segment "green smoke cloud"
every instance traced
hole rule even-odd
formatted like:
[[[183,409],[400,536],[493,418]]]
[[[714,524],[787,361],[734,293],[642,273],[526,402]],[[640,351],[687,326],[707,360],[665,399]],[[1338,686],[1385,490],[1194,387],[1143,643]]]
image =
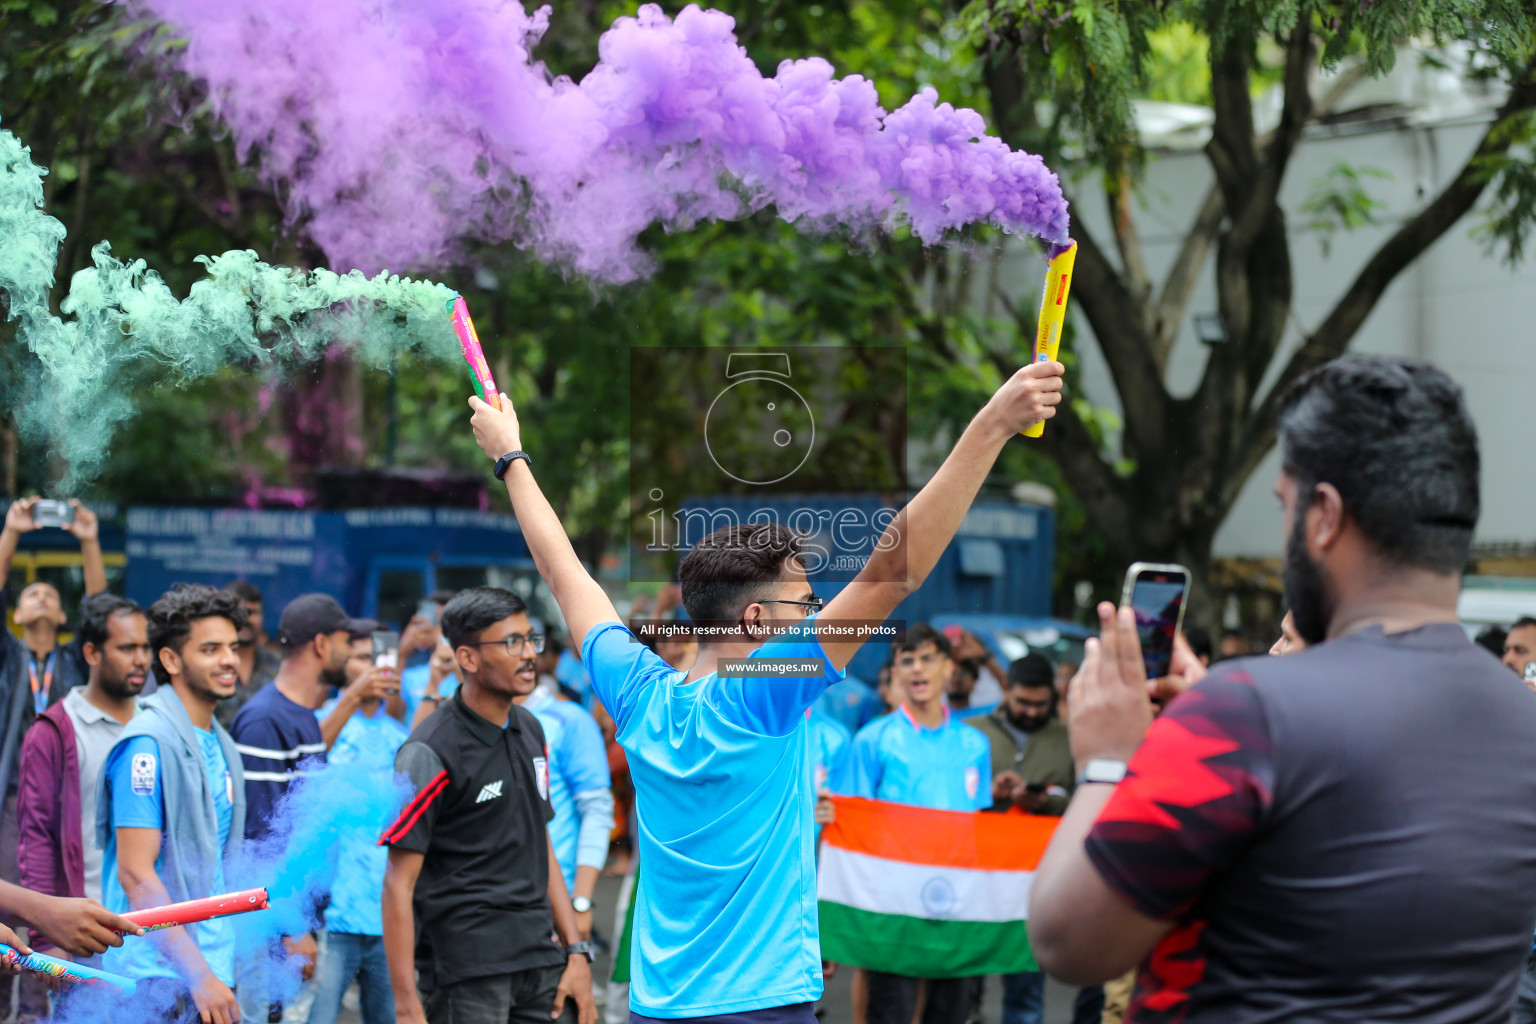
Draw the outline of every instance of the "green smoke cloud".
[[[384,369],[400,353],[450,360],[458,355],[447,307],[455,293],[444,285],[381,273],[371,279],[356,271],[341,276],[326,270],[307,272],[263,263],[251,250],[196,257],[209,274],[180,299],[145,262],[115,259],[105,241],[92,248],[93,266],[76,273],[55,317],[49,305],[64,226],[44,211],[43,169],[12,132],[0,130],[0,288],[19,339],[34,357],[0,383],[0,391],[29,444],[45,444],[67,464],[60,491],[73,492],[95,476],[119,425],[134,414],[133,393],[160,381],[184,384],[236,363],[275,373],[319,359],[331,346],[342,346],[366,366]]]

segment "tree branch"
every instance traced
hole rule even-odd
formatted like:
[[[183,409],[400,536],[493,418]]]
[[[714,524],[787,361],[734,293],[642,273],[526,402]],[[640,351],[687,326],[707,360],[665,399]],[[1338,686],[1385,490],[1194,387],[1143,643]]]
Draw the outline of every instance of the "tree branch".
[[[1402,225],[1372,256],[1321,324],[1291,357],[1268,393],[1249,418],[1243,432],[1239,462],[1232,477],[1241,480],[1257,466],[1274,441],[1274,412],[1283,393],[1302,375],[1342,354],[1397,275],[1425,252],[1472,209],[1491,181],[1482,166],[1488,158],[1505,153],[1513,143],[1510,132],[1501,131],[1513,117],[1536,108],[1536,82],[1532,78],[1536,65],[1534,58],[1515,80],[1508,97],[1461,171],[1428,205]]]
[[[1073,297],[1086,316],[1110,370],[1122,406],[1128,438],[1136,438],[1150,450],[1160,450],[1165,431],[1169,398],[1159,369],[1153,358],[1150,338],[1144,328],[1143,317],[1137,315],[1136,300],[1083,221],[1079,220],[1073,225],[1073,235],[1078,244]]]
[[[1160,373],[1165,369],[1168,357],[1178,334],[1210,248],[1224,219],[1225,209],[1220,188],[1214,185],[1208,191],[1190,228],[1185,234],[1180,250],[1165,278],[1154,313],[1153,330],[1153,355]]]
[[[1150,279],[1132,210],[1132,182],[1128,171],[1122,166],[1112,170],[1106,177],[1106,197],[1109,215],[1124,273],[1126,286],[1139,306],[1144,308],[1151,291]]]

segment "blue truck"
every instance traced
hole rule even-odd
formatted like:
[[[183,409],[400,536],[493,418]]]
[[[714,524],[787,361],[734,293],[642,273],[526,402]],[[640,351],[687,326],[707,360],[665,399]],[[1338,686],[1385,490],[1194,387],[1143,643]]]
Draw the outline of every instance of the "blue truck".
[[[549,616],[552,609],[516,520],[509,515],[459,508],[394,507],[333,511],[218,509],[187,507],[131,507],[126,514],[126,594],[146,605],[176,582],[196,582],[219,586],[235,578],[246,578],[261,588],[271,618],[291,599],[309,591],[329,592],[353,612],[399,626],[408,620],[424,597],[438,589],[456,590],[486,584],[507,587],[525,596],[536,615]]]

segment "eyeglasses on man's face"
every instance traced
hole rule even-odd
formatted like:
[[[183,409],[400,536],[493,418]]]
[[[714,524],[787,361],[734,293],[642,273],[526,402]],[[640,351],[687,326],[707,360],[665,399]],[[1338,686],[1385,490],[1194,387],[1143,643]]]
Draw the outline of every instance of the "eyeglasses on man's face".
[[[519,656],[525,643],[532,646],[533,650],[536,654],[543,652],[546,639],[544,635],[531,633],[527,634],[512,633],[500,639],[475,642],[466,644],[466,646],[485,646],[504,645],[509,656]]]
[[[817,596],[813,595],[805,600],[771,599],[756,602],[762,604],[786,604],[801,607],[812,613],[820,611],[824,607],[825,601]]]

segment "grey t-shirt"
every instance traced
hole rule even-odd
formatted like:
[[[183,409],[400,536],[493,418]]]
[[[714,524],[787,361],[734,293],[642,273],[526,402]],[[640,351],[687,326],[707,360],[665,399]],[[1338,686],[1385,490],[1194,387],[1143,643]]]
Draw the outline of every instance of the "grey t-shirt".
[[[1536,696],[1453,623],[1389,635],[1375,627],[1291,656],[1233,661],[1175,700],[1153,725],[1087,840],[1087,853],[1106,882],[1142,913],[1174,924],[1140,969],[1126,1024],[1258,1024],[1262,1022],[1414,1022],[1420,1024],[1506,1024],[1536,919]]]
[[[74,729],[80,780],[85,893],[90,898],[102,903],[103,852],[97,842],[96,817],[96,801],[99,779],[108,755],[123,731],[124,724],[86,700],[84,687],[76,687],[68,692],[63,702]]]

